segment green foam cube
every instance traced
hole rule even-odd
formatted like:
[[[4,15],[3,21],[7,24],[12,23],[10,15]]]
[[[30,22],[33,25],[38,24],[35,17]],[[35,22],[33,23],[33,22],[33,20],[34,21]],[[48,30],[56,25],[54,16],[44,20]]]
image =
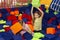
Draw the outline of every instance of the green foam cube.
[[[40,0],[32,0],[32,6],[34,7],[38,7],[36,8],[40,7]]]
[[[34,38],[31,40],[40,40],[42,39]]]
[[[49,10],[46,10],[47,13],[49,13]]]
[[[5,32],[5,30],[3,29],[1,29],[0,32]]]
[[[59,12],[54,12],[55,15],[59,14],[57,13]]]
[[[37,39],[41,38],[44,38],[45,35],[39,32],[35,33],[34,32],[33,38],[39,38]]]
[[[2,20],[0,20],[0,24],[6,24],[6,21]]]

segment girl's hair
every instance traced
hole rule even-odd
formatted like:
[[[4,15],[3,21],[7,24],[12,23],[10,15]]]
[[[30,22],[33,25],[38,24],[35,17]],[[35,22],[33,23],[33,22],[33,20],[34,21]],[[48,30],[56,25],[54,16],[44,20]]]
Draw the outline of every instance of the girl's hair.
[[[35,11],[33,14],[33,16],[36,12],[39,16],[39,17],[43,14],[39,11]],[[34,17],[33,20],[33,24],[35,20],[35,19]]]
[[[40,16],[39,17],[43,14],[39,11],[35,11],[33,15],[36,13]]]

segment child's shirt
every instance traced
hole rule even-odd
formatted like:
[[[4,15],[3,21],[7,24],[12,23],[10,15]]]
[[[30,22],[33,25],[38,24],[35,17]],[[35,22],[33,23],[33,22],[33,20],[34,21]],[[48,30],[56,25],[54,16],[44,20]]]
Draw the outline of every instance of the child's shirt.
[[[41,30],[42,30],[42,17],[35,19],[34,26],[34,30],[38,31]]]

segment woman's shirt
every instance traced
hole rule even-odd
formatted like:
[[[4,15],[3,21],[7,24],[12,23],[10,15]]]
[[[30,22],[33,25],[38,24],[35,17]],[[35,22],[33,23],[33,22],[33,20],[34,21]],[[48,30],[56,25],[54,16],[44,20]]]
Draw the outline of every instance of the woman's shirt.
[[[35,19],[34,24],[34,30],[38,31],[41,30],[42,30],[42,17]]]

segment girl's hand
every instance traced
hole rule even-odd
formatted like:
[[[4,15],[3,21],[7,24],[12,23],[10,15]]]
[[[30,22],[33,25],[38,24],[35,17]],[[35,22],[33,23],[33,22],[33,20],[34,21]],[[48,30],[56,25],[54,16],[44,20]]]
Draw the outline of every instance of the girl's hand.
[[[32,37],[34,34],[34,32],[32,32]]]
[[[44,15],[44,12],[39,8],[36,8],[42,13],[41,17],[45,16]]]
[[[22,35],[27,32],[24,30],[19,33]]]

